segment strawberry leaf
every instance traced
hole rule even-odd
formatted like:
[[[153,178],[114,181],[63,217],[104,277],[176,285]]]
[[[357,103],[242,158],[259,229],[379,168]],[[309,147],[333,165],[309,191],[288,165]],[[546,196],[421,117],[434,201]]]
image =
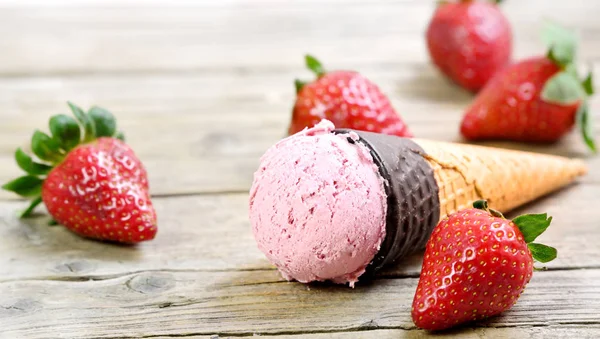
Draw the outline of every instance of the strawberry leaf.
[[[585,97],[586,95],[578,79],[569,72],[567,71],[561,71],[550,78],[545,84],[541,93],[541,98],[546,102],[565,105],[566,104],[573,104]]]
[[[296,79],[294,83],[296,91],[296,93],[299,93],[306,84],[307,83],[300,80]]]
[[[95,106],[88,111],[88,114],[93,123],[95,127],[95,131],[96,137],[111,137],[115,134],[116,130],[116,120],[112,113],[105,109]]]
[[[306,55],[305,58],[306,65],[308,69],[312,71],[319,77],[325,74],[324,68],[323,68],[321,63],[314,57],[310,55]]]
[[[589,113],[589,108],[588,103],[589,102],[585,101],[580,104],[576,114],[576,118],[578,126],[581,130],[582,136],[586,144],[593,152],[597,151],[592,129],[593,125],[591,121],[591,116]]]
[[[542,39],[549,49],[547,57],[558,65],[563,68],[572,63],[576,56],[577,40],[573,31],[567,29],[553,22],[546,22],[542,30]]]
[[[29,205],[20,215],[21,218],[25,218],[29,216],[30,216],[33,211],[42,201],[42,199],[40,195],[33,200],[31,202]]]
[[[519,216],[512,220],[513,222],[518,228],[522,234],[526,243],[529,243],[533,241],[548,228],[552,220],[552,217],[548,217],[546,213],[542,214],[528,214]]]
[[[39,159],[51,162],[57,162],[61,160],[62,156],[59,142],[51,138],[46,134],[36,129],[32,137],[31,146],[33,152]]]
[[[32,158],[28,155],[20,148],[18,148],[15,153],[15,159],[19,167],[27,173],[31,175],[44,175],[48,173],[53,167],[40,163],[34,162]]]
[[[95,139],[96,135],[95,134],[95,128],[94,124],[92,120],[82,109],[70,102],[67,102],[71,110],[76,118],[82,125],[84,130],[84,134],[83,141],[88,142]]]
[[[77,121],[69,116],[61,114],[59,114],[51,117],[49,121],[49,127],[52,134],[53,138],[59,142],[64,149],[68,151],[80,143],[81,139],[81,128]]]
[[[582,83],[582,87],[583,87],[587,95],[590,96],[594,94],[593,77],[593,75],[591,71],[590,71],[587,76]]]
[[[124,142],[125,142],[125,137],[123,132],[122,131],[118,131],[115,135],[115,139],[116,138]]]
[[[43,180],[35,176],[29,175],[25,175],[11,181],[2,186],[3,189],[9,191],[13,192],[23,197],[27,197],[38,196],[41,194],[41,190],[43,182]]]
[[[537,243],[529,243],[527,246],[531,253],[533,258],[538,262],[545,263],[554,260],[557,256],[557,251],[555,248],[541,244]]]

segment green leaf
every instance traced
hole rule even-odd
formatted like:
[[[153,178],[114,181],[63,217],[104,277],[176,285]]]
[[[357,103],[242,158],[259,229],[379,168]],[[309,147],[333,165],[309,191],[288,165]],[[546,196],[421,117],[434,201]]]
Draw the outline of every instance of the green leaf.
[[[54,219],[50,219],[48,222],[48,226],[54,226],[59,225],[58,221],[57,221]]]
[[[307,68],[314,72],[317,76],[318,77],[319,77],[325,74],[324,68],[323,68],[321,63],[314,57],[310,55],[305,55],[305,60]]]
[[[53,139],[46,134],[36,129],[32,137],[31,146],[33,152],[39,159],[51,162],[59,162],[62,158],[62,153],[59,142]]]
[[[115,134],[116,130],[116,120],[113,114],[107,110],[101,107],[93,106],[88,112],[89,117],[90,117],[94,124],[96,137],[111,137]]]
[[[593,77],[593,75],[591,71],[590,71],[587,76],[582,83],[582,86],[588,96],[590,96],[594,94]]]
[[[125,136],[123,132],[122,131],[118,131],[115,136],[115,138],[116,138],[124,142],[125,142]]]
[[[564,67],[573,62],[576,56],[577,42],[574,32],[563,27],[554,22],[546,21],[542,30],[542,39],[549,49],[547,57],[558,65]]]
[[[593,124],[591,120],[591,116],[589,113],[589,105],[587,101],[583,101],[579,106],[576,115],[576,120],[581,132],[584,141],[590,150],[597,153],[597,148],[595,142],[595,138],[593,134]]]
[[[569,72],[565,71],[561,71],[550,78],[545,84],[541,93],[541,98],[546,102],[565,105],[566,104],[573,104],[585,97],[586,95],[578,79]]]
[[[40,195],[33,200],[31,202],[29,206],[21,213],[20,217],[23,218],[29,217],[35,208],[36,207],[42,202],[42,199]]]
[[[21,148],[18,148],[15,153],[15,159],[19,167],[27,173],[33,175],[44,175],[48,173],[53,167],[47,165],[38,163],[33,161],[31,157],[24,152]]]
[[[95,132],[95,128],[94,124],[92,120],[82,109],[70,102],[67,102],[75,117],[80,122],[83,127],[84,131],[84,135],[83,140],[84,142],[88,142],[96,138]]]
[[[535,260],[539,262],[544,263],[554,260],[557,256],[557,251],[555,248],[541,244],[537,243],[530,243],[527,245],[532,255]]]
[[[77,121],[69,116],[63,114],[59,114],[51,117],[49,123],[49,127],[52,134],[53,138],[59,142],[64,149],[68,151],[79,144],[81,140],[81,128]]]
[[[300,80],[296,79],[294,83],[295,85],[296,93],[299,93],[306,84],[306,83]]]
[[[546,213],[542,214],[528,214],[519,216],[512,220],[514,224],[518,227],[522,234],[526,243],[529,243],[533,241],[548,228],[552,220],[552,217],[548,217]]]
[[[10,191],[24,197],[28,197],[37,196],[41,194],[41,190],[44,180],[34,176],[30,175],[25,175],[11,181],[1,187],[5,190]]]

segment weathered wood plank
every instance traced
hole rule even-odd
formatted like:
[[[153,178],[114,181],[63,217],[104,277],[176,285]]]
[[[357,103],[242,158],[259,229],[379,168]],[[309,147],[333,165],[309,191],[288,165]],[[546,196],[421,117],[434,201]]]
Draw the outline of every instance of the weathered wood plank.
[[[588,325],[584,327],[564,326],[560,325],[558,326],[524,327],[488,328],[467,328],[451,331],[435,333],[435,338],[450,338],[479,339],[483,338],[512,339],[516,338],[523,339],[561,339],[566,338],[591,339],[600,337],[600,326]],[[405,338],[409,339],[432,338],[432,333],[426,331],[416,330],[409,330],[394,329],[390,330],[369,330],[357,332],[353,331],[326,333],[310,333],[283,335],[264,335],[259,337],[262,339],[298,339],[302,338],[311,339],[368,339],[372,338],[383,339],[394,339]],[[191,338],[219,339],[236,338],[228,336],[211,335],[213,336],[191,336]],[[165,339],[169,337],[157,337]]]
[[[275,271],[254,271],[250,272],[146,272],[98,281],[28,281],[0,283],[0,315],[4,335],[32,338],[54,337],[67,332],[70,338],[96,337],[101,338],[125,336],[136,337],[177,334],[209,335],[214,334],[258,334],[297,333],[303,331],[340,331],[385,328],[414,329],[410,316],[410,307],[417,279],[384,279],[352,289],[337,286],[315,285],[308,287],[302,284],[282,282]],[[485,327],[576,325],[599,325],[600,301],[597,297],[600,292],[600,270],[537,272],[517,305],[503,315],[478,325]]]
[[[109,245],[95,241],[82,239],[60,226],[50,227],[46,225],[47,216],[36,219],[16,220],[16,210],[26,207],[22,202],[0,202],[0,281],[28,279],[73,279],[104,278],[127,273],[151,270],[198,270],[205,271],[273,269],[255,245],[247,217],[247,195],[243,194],[228,195],[207,195],[186,197],[154,198],[158,214],[159,231],[156,239],[133,247]],[[600,235],[600,230],[597,226],[597,211],[593,208],[582,208],[582,206],[592,206],[597,200],[598,186],[575,185],[554,194],[514,213],[529,212],[538,213],[547,212],[554,217],[552,227],[540,238],[543,242],[558,248],[560,257],[547,265],[551,269],[591,267],[597,267],[600,262],[600,248],[596,245]],[[422,255],[416,255],[381,274],[384,276],[419,276]]]
[[[257,3],[246,1],[202,2],[198,5],[189,1],[169,6],[162,3],[158,6],[140,6],[141,2],[104,4],[99,2],[93,7],[72,6],[12,8],[8,6],[1,10],[0,34],[4,37],[0,43],[0,73],[9,75],[96,72],[113,72],[227,69],[233,67],[287,67],[298,64],[298,55],[311,51],[334,63],[344,66],[372,64],[423,63],[427,58],[423,34],[435,5],[435,1],[354,1],[350,2],[330,1],[261,1]],[[543,47],[539,39],[540,24],[544,18],[552,18],[579,29],[583,45],[581,56],[586,60],[600,58],[599,25],[594,14],[600,9],[600,3],[586,0],[561,1],[530,0],[505,3],[503,8],[514,27],[517,57],[539,53]]]
[[[68,110],[65,101],[70,100],[84,107],[99,104],[112,110],[119,116],[120,125],[127,133],[128,141],[149,169],[152,194],[172,194],[248,190],[260,156],[267,148],[285,134],[294,97],[292,82],[297,73],[288,71],[267,73],[185,74],[144,76],[140,75],[122,76],[44,77],[0,79],[0,156],[0,183],[21,174],[12,157],[15,147],[26,144],[35,128],[45,128],[50,115]],[[458,128],[463,111],[470,99],[470,95],[443,81],[431,66],[399,66],[391,68],[372,66],[363,70],[389,94],[395,106],[418,137],[459,141]],[[572,156],[588,156],[579,137],[573,134],[557,145],[541,146],[510,144],[504,146]],[[600,96],[592,100],[592,111],[596,117],[596,132],[600,135]],[[592,171],[583,181],[600,182],[600,171]],[[592,166],[600,166],[600,157],[589,157]],[[0,199],[15,199],[14,195],[1,191]]]

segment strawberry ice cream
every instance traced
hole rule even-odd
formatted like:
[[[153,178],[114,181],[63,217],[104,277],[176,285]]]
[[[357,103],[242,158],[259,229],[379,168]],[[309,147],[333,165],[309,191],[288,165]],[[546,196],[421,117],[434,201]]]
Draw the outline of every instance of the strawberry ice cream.
[[[337,283],[348,283],[353,286],[377,253],[386,234],[386,217],[387,203],[383,180],[370,152],[364,145],[357,143],[358,137],[356,133],[339,134],[331,133],[335,126],[327,120],[312,128],[306,129],[279,142],[268,150],[261,159],[260,168],[255,174],[250,194],[250,204],[249,213],[253,231],[259,248],[278,269],[286,279],[305,282],[330,280]]]
[[[396,264],[408,255],[422,250],[440,219],[478,200],[486,200],[499,211],[505,212],[568,184],[588,171],[581,160],[494,148],[401,137],[369,132],[335,128],[331,122],[324,120],[315,127],[307,129],[280,141],[268,150],[262,158],[250,192],[249,211],[251,225],[259,248],[287,279],[303,282],[326,281],[354,285],[365,272],[373,273]]]

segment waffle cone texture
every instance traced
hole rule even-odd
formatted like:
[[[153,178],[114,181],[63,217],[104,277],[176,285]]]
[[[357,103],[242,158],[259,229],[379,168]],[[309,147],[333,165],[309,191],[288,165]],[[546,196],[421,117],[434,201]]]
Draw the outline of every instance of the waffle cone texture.
[[[369,149],[384,179],[388,205],[386,216],[386,236],[379,251],[368,268],[371,273],[390,265],[407,255],[423,249],[433,229],[442,218],[461,209],[471,207],[475,200],[486,199],[492,208],[506,212],[547,194],[571,183],[578,177],[586,174],[587,168],[582,161],[556,156],[488,147],[426,140],[401,138],[394,136],[358,131],[354,131],[360,136],[359,142]],[[333,133],[347,133],[349,130],[337,130]]]
[[[575,160],[562,157],[488,147],[423,140],[413,140],[426,151],[423,155],[434,171],[435,179],[438,185],[441,217],[471,206],[474,201],[485,198],[494,209],[506,212],[547,194],[571,183],[578,177],[587,173],[587,166],[580,160]]]

